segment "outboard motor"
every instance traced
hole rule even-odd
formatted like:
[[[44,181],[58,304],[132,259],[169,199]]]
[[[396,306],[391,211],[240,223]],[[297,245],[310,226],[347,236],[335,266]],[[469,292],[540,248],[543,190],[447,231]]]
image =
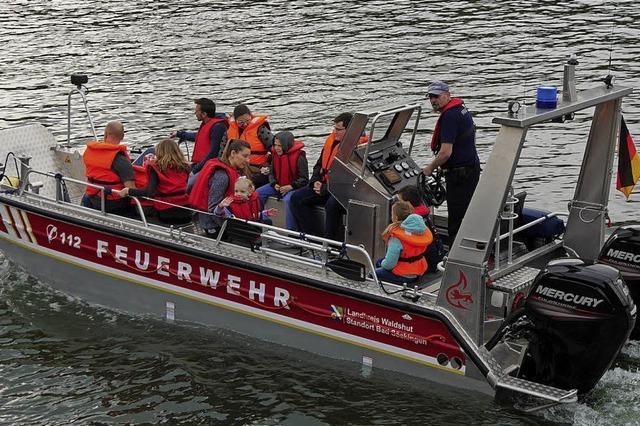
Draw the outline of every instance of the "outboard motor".
[[[627,340],[635,323],[636,309],[627,287],[618,270],[602,264],[588,264],[579,259],[562,259],[550,262],[536,278],[525,302],[523,312],[526,317],[529,344],[519,371],[519,376],[528,380],[565,389],[578,389],[579,393],[585,393],[591,390],[609,367]]]
[[[619,270],[629,289],[631,296],[636,304],[640,303],[640,225],[620,227],[613,233],[605,243],[599,256],[598,262],[612,266]],[[635,327],[631,334],[631,339],[640,339],[640,320]]]

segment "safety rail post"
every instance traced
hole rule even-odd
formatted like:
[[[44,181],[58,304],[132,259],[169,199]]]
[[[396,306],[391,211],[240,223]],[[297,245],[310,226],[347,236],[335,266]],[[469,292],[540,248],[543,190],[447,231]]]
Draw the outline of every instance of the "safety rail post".
[[[138,213],[145,227],[148,227],[148,225],[145,214],[140,201],[137,197],[130,197],[134,202],[138,211]]]
[[[91,114],[88,108],[87,100],[85,94],[86,88],[84,85],[80,85],[75,88],[71,90],[68,95],[67,110],[67,145],[71,144],[70,143],[70,139],[71,113],[71,98],[74,93],[79,93],[82,98],[89,121],[91,128],[93,134],[96,141],[98,140]]]

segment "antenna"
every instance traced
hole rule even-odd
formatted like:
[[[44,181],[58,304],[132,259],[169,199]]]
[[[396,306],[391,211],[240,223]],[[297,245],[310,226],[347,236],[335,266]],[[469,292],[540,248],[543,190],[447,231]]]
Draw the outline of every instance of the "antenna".
[[[602,80],[605,84],[607,88],[613,87],[613,76],[611,72],[612,62],[613,39],[616,21],[615,18],[616,17],[615,2],[612,2],[614,10],[612,16],[612,21],[610,39],[609,57],[608,64],[608,75],[604,78]]]

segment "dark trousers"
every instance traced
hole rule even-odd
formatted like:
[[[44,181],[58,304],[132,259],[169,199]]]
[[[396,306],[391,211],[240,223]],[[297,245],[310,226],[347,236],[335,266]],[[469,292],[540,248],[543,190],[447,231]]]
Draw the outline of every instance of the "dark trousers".
[[[451,244],[455,239],[478,182],[480,174],[480,164],[474,166],[455,168],[446,170],[445,178],[447,191],[446,196],[448,215],[448,232]]]
[[[325,209],[325,228],[324,237],[340,241],[344,241],[344,235],[339,232],[342,218],[345,211],[341,205],[334,197],[329,194],[321,195],[316,194],[312,187],[308,186],[295,191],[291,197],[290,202],[291,211],[296,220],[298,227],[301,232],[322,236],[315,224],[313,220],[313,206],[318,205],[323,205]]]

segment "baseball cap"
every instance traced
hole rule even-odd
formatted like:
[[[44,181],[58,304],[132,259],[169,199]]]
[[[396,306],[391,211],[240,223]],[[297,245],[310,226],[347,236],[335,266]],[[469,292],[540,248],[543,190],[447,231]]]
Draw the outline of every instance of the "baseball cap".
[[[434,80],[428,87],[427,91],[427,95],[431,94],[435,95],[439,95],[443,93],[444,92],[448,92],[449,90],[449,86],[445,83],[441,81],[437,80]]]

